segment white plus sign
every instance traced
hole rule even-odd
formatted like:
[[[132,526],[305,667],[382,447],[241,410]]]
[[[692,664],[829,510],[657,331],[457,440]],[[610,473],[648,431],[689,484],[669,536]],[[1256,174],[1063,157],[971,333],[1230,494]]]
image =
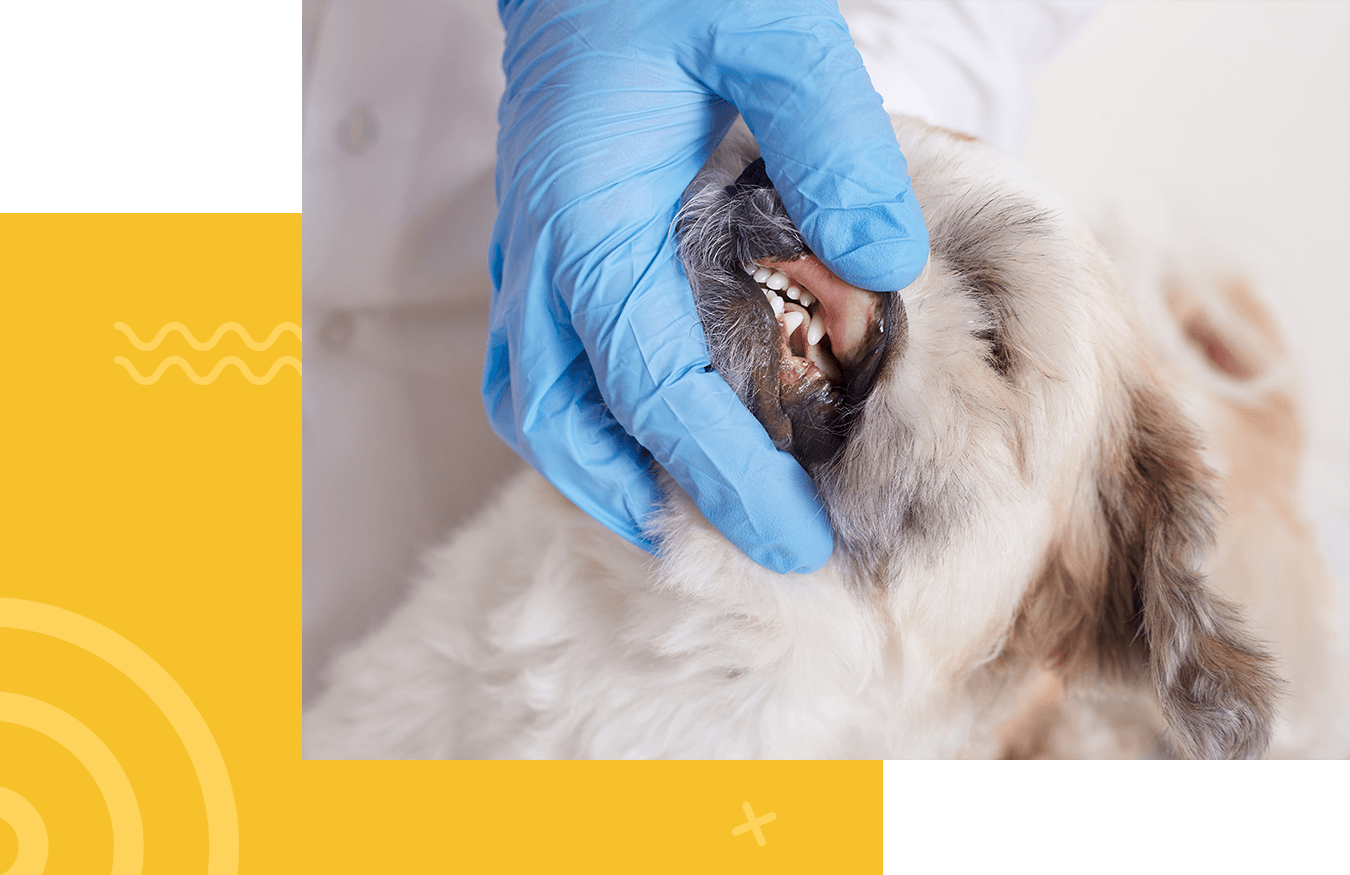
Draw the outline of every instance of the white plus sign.
[[[738,836],[748,831],[753,831],[754,835],[759,846],[764,847],[766,842],[760,826],[776,819],[776,814],[771,812],[757,819],[749,802],[745,802],[742,807],[749,821],[732,829],[733,836]]]

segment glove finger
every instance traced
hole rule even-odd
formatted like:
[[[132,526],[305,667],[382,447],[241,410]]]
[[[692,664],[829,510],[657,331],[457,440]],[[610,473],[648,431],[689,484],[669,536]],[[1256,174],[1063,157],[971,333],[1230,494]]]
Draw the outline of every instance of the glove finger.
[[[915,280],[928,259],[928,236],[894,132],[842,19],[832,8],[777,12],[768,4],[747,4],[747,13],[720,24],[714,50],[703,70],[707,85],[738,108],[761,147],[769,176],[811,248],[838,276],[859,287],[879,291],[901,290]]]
[[[498,174],[499,214],[494,231],[494,278],[500,294],[494,301],[493,324],[513,332],[510,383],[512,421],[498,428],[515,432],[514,446],[548,475],[548,446],[563,455],[577,438],[562,440],[552,430],[578,435],[589,420],[571,421],[564,407],[574,404],[582,368],[565,380],[554,335],[568,317],[583,344],[601,396],[625,431],[636,437],[688,492],[712,523],[753,559],[778,571],[811,570],[823,564],[833,549],[829,526],[808,476],[791,457],[776,450],[763,430],[718,376],[703,372],[709,360],[688,287],[675,263],[669,233],[679,197],[734,114],[670,58],[670,40],[648,51],[632,39],[671,32],[644,25],[661,4],[614,6],[607,51],[594,51],[556,9],[509,38],[504,61],[510,85],[501,105]],[[588,466],[562,461],[552,465],[584,485]],[[736,6],[716,3],[705,10],[710,17],[735,13]],[[601,428],[609,447],[616,443],[613,431]],[[626,492],[618,479],[603,488]],[[573,487],[550,476],[571,497]],[[622,532],[612,515],[605,524]],[[539,414],[545,407],[558,421]],[[647,508],[632,507],[638,519]]]
[[[574,358],[551,377],[541,376],[547,370],[537,359],[514,362],[521,374],[513,381],[510,348],[503,331],[490,337],[483,383],[484,402],[493,430],[523,458],[584,512],[627,540],[652,553],[656,545],[643,533],[661,498],[654,477],[652,457],[617,422],[602,399],[581,343],[573,342]]]
[[[642,520],[657,499],[629,495],[626,510],[615,508],[613,496],[630,494],[622,478],[642,474],[641,489],[656,489],[630,451],[627,467],[615,460],[600,481],[588,476],[588,463],[565,458],[577,445],[593,441],[617,458],[620,435],[589,420],[598,404],[569,413],[567,407],[586,374],[574,351],[561,346],[557,334],[569,324],[581,339],[604,401],[626,433],[635,437],[691,496],[708,520],[753,560],[778,572],[816,570],[830,557],[834,541],[810,479],[792,457],[780,452],[719,376],[703,372],[710,362],[688,283],[676,266],[670,230],[679,195],[704,159],[691,148],[659,170],[625,170],[642,185],[624,189],[603,177],[615,172],[616,158],[597,168],[596,150],[572,163],[572,180],[595,180],[584,197],[572,195],[534,164],[510,180],[512,199],[566,197],[566,207],[532,235],[504,209],[497,222],[497,283],[503,289],[526,264],[532,276],[530,294],[497,296],[492,322],[520,333],[509,345],[518,360],[496,369],[510,374],[511,403],[488,406],[512,411],[510,423],[494,416],[498,432],[572,500],[629,540],[638,541],[620,518],[625,511]],[[641,155],[640,150],[612,149],[614,154]],[[584,438],[587,425],[602,435]]]
[[[624,301],[621,307],[579,308],[573,315],[603,393],[617,417],[693,499],[708,520],[754,561],[781,573],[814,571],[827,561],[833,549],[832,533],[812,481],[795,459],[779,450],[722,378],[710,371],[706,344],[688,285],[668,252],[662,252],[639,277],[620,274],[608,294]],[[616,258],[615,263],[633,263],[630,258]]]

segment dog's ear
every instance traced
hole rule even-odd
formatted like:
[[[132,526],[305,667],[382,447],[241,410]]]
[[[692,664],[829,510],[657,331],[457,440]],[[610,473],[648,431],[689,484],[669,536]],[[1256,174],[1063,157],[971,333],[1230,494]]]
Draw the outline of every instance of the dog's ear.
[[[1122,653],[1143,644],[1151,679],[1178,753],[1197,758],[1247,758],[1261,755],[1268,744],[1279,683],[1272,671],[1272,660],[1245,632],[1237,609],[1207,586],[1198,568],[1212,544],[1216,509],[1211,474],[1202,461],[1190,426],[1170,399],[1150,388],[1130,392],[1128,440],[1108,452],[1097,489],[1108,537],[1103,580],[1106,607],[1097,641]]]
[[[1172,752],[1196,758],[1244,758],[1260,756],[1268,744],[1278,686],[1269,656],[1245,633],[1237,609],[1206,585],[1199,569],[1213,540],[1216,507],[1210,470],[1202,462],[1190,424],[1167,397],[1150,388],[1131,391],[1123,423],[1113,433],[1127,437],[1105,448],[1094,495],[1082,497],[1093,507],[1072,515],[1077,523],[1049,553],[1042,575],[1025,597],[1009,650],[1037,659],[1074,687],[1078,681],[1152,683],[1169,730]]]

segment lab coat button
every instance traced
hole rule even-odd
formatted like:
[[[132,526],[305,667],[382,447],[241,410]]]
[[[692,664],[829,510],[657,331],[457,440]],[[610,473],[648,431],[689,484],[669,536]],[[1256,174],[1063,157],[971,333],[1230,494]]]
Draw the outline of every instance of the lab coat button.
[[[324,348],[335,353],[345,353],[349,351],[356,331],[356,325],[352,315],[348,310],[338,309],[329,313],[322,322],[320,333],[320,341]]]
[[[375,142],[378,136],[378,127],[374,117],[366,108],[358,106],[346,115],[339,124],[337,130],[338,139],[343,148],[353,155],[361,153]]]

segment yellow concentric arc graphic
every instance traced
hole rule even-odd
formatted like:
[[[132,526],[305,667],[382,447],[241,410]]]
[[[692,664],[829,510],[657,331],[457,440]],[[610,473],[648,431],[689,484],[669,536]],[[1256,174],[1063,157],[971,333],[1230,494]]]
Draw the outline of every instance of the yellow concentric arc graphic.
[[[150,376],[142,375],[130,360],[122,356],[114,356],[113,363],[122,365],[131,377],[142,386],[156,383],[171,364],[179,366],[193,383],[203,386],[212,383],[227,365],[234,365],[251,384],[258,385],[268,384],[283,366],[292,366],[303,377],[301,361],[293,356],[280,356],[263,376],[255,375],[244,361],[236,356],[223,356],[206,376],[199,375],[185,359],[177,355],[165,357]],[[293,322],[280,322],[263,342],[257,342],[241,324],[234,322],[222,323],[206,342],[200,342],[184,324],[177,322],[165,323],[150,342],[143,342],[127,323],[117,322],[113,327],[124,334],[136,349],[147,351],[157,348],[170,332],[178,332],[195,349],[201,351],[212,349],[228,331],[236,333],[248,347],[256,351],[266,350],[272,346],[283,332],[290,332],[303,342],[302,328]]]
[[[199,342],[186,326],[178,322],[167,323],[161,328],[152,341],[147,343],[140,340],[133,330],[126,323],[116,322],[113,329],[122,331],[136,348],[145,351],[156,349],[170,331],[178,331],[193,348],[203,352],[214,347],[226,332],[233,331],[252,349],[256,351],[266,350],[272,346],[281,333],[288,331],[303,341],[301,326],[291,322],[284,322],[277,325],[265,341],[261,343],[254,341],[246,329],[238,323],[228,322],[222,324],[206,343]]]
[[[92,731],[66,712],[33,698],[0,691],[0,720],[24,726],[45,735],[69,751],[90,773],[104,798],[111,820],[113,835],[113,857],[110,875],[138,875],[142,869],[144,849],[144,834],[139,806],[127,775],[111,751]],[[24,855],[24,836],[20,834],[20,860]],[[41,855],[46,856],[44,828]]]
[[[38,811],[22,795],[0,786],[0,818],[12,827],[18,839],[19,851],[12,864],[2,875],[41,875],[45,868],[48,854],[48,837],[45,825]]]
[[[161,666],[127,639],[86,617],[44,603],[0,597],[0,628],[12,628],[43,634],[73,644],[106,661],[133,681],[160,709],[183,742],[197,776],[205,802],[208,842],[207,875],[237,875],[239,851],[237,811],[232,787],[222,755],[204,719],[185,692]],[[113,875],[141,872],[144,839],[139,807],[124,770],[109,749],[87,727],[60,709],[30,697],[0,692],[0,721],[16,723],[44,734],[70,751],[93,777],[106,802],[113,826]],[[30,866],[40,850],[45,865],[47,835],[39,814],[19,794],[0,789],[0,815],[13,826],[20,842],[19,856],[9,873],[20,875],[19,863]]]

